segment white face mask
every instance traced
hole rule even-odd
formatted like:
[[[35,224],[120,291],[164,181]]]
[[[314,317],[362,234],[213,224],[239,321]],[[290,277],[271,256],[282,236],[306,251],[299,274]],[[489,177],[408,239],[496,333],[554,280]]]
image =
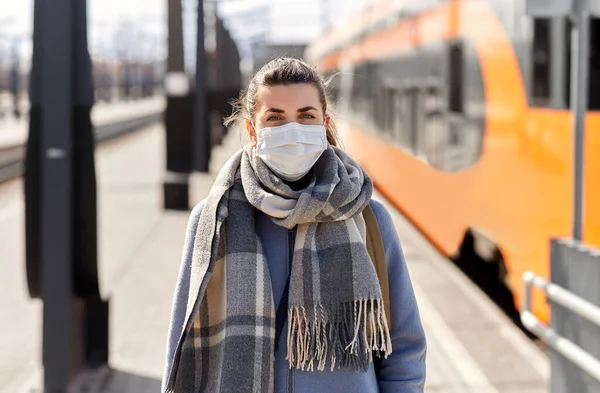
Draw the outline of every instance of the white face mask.
[[[256,154],[273,172],[281,178],[288,181],[294,181],[298,180],[308,173],[321,155],[327,148],[326,130],[324,125],[309,125],[292,122],[280,126],[264,128],[257,131],[257,137]]]

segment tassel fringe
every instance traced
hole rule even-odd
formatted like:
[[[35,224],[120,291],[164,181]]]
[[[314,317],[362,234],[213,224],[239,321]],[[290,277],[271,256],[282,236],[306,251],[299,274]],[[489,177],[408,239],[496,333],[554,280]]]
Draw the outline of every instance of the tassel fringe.
[[[331,371],[335,370],[336,364],[340,368],[351,368],[355,371],[367,371],[372,360],[372,351],[377,356],[386,358],[392,351],[391,340],[384,309],[383,300],[379,299],[364,299],[349,303],[344,303],[330,307],[315,305],[311,311],[299,306],[291,307],[288,311],[288,353],[287,358],[290,368],[294,367],[301,370],[314,371],[315,367],[320,371],[324,371],[328,358],[331,363]]]

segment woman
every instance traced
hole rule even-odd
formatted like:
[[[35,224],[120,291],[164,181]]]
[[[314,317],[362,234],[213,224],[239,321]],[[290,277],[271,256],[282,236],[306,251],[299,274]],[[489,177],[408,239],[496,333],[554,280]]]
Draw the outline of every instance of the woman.
[[[170,327],[163,391],[180,393],[213,392],[295,392],[306,393],[335,392],[353,393],[388,392],[416,393],[424,390],[426,342],[409,276],[391,217],[381,204],[372,200],[372,182],[362,168],[337,146],[335,125],[329,113],[324,81],[316,71],[300,60],[280,58],[270,62],[258,72],[238,101],[229,122],[237,122],[247,131],[251,141],[223,166],[208,197],[194,208],[190,219]],[[381,287],[365,244],[365,222],[360,213],[368,206],[374,211],[383,241],[388,271],[391,327],[387,322]]]

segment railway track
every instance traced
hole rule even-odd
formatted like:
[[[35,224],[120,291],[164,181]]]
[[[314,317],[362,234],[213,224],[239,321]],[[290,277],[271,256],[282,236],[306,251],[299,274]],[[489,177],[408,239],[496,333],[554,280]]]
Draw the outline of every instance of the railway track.
[[[95,128],[95,137],[96,143],[103,142],[119,136],[125,134],[135,131],[162,119],[163,113],[159,112],[153,114],[147,115],[103,125]],[[24,161],[26,150],[24,145],[17,145],[3,148],[0,147],[0,183],[19,177],[24,173]]]

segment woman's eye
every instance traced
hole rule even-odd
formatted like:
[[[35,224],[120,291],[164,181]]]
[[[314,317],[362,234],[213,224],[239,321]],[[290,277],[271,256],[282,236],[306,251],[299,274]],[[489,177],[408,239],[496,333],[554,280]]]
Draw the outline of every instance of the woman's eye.
[[[267,121],[274,121],[281,120],[281,117],[277,115],[274,115],[269,117],[268,116]]]
[[[309,119],[314,119],[315,117],[311,114],[306,113],[308,114],[304,114],[303,113],[302,118]]]

